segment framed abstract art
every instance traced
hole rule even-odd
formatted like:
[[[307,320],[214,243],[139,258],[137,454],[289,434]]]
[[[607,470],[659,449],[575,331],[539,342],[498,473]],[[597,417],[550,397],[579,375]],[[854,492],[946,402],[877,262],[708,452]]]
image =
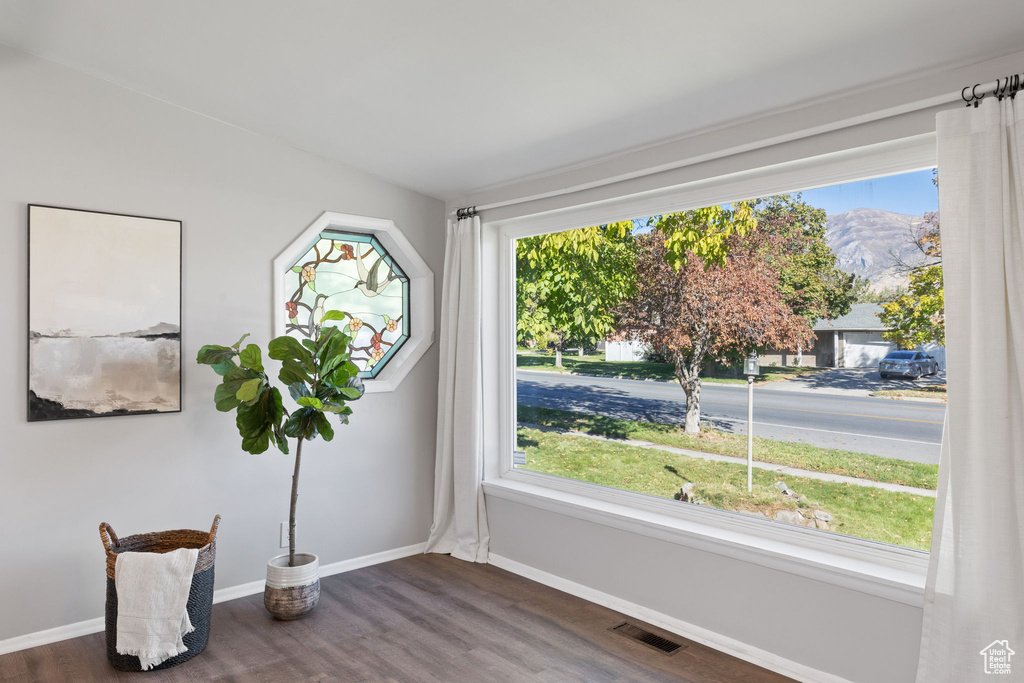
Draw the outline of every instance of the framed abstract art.
[[[36,205],[28,205],[28,277],[28,421],[33,421],[181,411],[181,221]]]

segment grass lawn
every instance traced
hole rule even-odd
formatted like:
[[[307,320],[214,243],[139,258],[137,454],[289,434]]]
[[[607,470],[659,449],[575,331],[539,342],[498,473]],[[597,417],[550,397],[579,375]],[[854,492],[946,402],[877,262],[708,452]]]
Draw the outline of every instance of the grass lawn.
[[[815,446],[797,442],[778,441],[754,436],[754,460],[816,471],[922,488],[935,489],[937,485],[938,466]],[[517,410],[519,422],[568,429],[616,438],[640,440],[698,451],[746,458],[746,435],[709,430],[697,435],[685,435],[680,426],[623,420],[581,413],[520,405]]]
[[[524,369],[569,373],[577,373],[636,379],[652,379],[675,380],[672,364],[641,361],[605,361],[603,354],[580,356],[563,354],[563,369],[556,368],[554,355],[542,353],[519,353],[517,357],[517,367]],[[780,367],[762,366],[760,375],[755,382],[770,382],[822,371],[826,368],[806,367]],[[746,378],[733,376],[727,369],[722,369],[716,377],[703,377],[705,382],[746,384]]]
[[[945,400],[947,396],[947,385],[945,383],[933,385],[923,386],[912,389],[885,390],[873,392],[871,396],[878,396],[898,398],[933,398]]]
[[[746,468],[742,465],[714,462],[671,453],[598,441],[584,437],[561,434],[520,427],[518,431],[518,448],[526,452],[525,469],[671,499],[685,482],[712,485],[728,484],[746,488]],[[788,486],[830,512],[835,517],[830,528],[843,534],[925,550],[930,547],[934,499],[855,485],[839,484],[788,476],[783,478]],[[767,486],[780,479],[776,474],[755,469],[753,475],[755,484]]]

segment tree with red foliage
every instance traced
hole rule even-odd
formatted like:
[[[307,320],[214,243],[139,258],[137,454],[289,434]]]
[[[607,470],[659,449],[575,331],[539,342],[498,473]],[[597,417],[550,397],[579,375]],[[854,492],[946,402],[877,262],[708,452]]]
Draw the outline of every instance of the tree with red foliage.
[[[759,252],[754,241],[740,234],[730,236],[727,254],[719,264],[706,264],[695,252],[688,252],[677,269],[667,261],[666,237],[658,230],[638,237],[636,294],[618,308],[620,331],[649,345],[654,351],[674,364],[674,374],[686,395],[685,433],[694,434],[700,431],[701,369],[709,359],[735,359],[758,347],[795,349],[799,344],[809,344],[813,334],[806,318],[795,313],[785,302],[779,288],[779,273]]]

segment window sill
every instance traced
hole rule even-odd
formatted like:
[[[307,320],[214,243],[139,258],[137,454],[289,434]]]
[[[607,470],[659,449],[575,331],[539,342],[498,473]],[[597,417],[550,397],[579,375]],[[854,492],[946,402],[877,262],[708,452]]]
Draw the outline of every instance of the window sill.
[[[927,553],[822,531],[807,529],[726,511],[716,510],[523,470],[512,470],[501,477],[486,480],[483,485],[487,495],[583,520],[790,573],[867,594],[918,607],[922,606],[928,559]]]

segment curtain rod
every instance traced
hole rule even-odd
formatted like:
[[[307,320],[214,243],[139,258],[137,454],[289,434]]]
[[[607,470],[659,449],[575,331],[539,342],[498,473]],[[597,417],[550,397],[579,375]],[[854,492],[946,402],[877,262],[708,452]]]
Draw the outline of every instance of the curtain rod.
[[[600,180],[509,200],[476,206],[464,207],[451,211],[450,215],[460,219],[474,216],[482,211],[516,205],[585,191],[717,159],[855,126],[962,100],[966,105],[976,107],[986,97],[991,95],[1000,100],[1007,96],[1013,98],[1018,91],[1024,89],[1024,80],[1019,73],[984,85],[966,86],[958,91],[841,120],[815,127],[725,149],[652,168],[627,173]]]

